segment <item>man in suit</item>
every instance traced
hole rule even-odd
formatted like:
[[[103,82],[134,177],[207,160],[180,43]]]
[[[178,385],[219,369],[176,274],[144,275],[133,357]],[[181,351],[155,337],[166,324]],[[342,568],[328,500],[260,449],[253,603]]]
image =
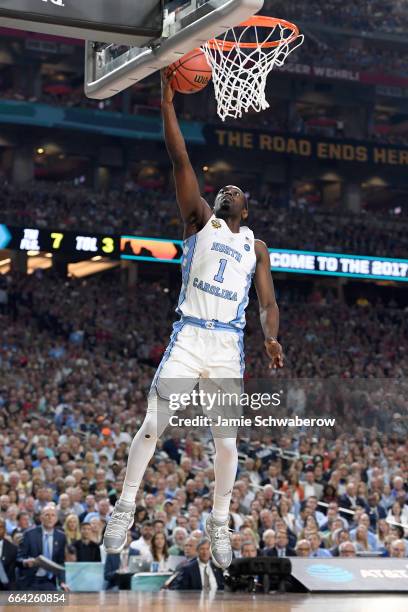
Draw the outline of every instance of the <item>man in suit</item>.
[[[205,538],[200,541],[197,547],[197,551],[198,557],[182,567],[175,579],[171,584],[170,588],[174,590],[197,590],[211,592],[224,589],[224,580],[222,571],[213,564],[210,560],[211,556],[209,539]]]
[[[357,506],[364,508],[369,513],[369,509],[364,499],[357,496],[356,490],[356,484],[353,482],[349,482],[346,487],[346,493],[339,498],[339,504],[340,508],[345,509],[352,510],[356,510]],[[339,513],[351,523],[353,519],[353,514],[342,512]]]
[[[0,517],[0,590],[4,591],[13,590],[15,589],[15,572],[17,551],[17,547],[5,538],[6,534],[6,524],[4,518]]]
[[[19,575],[18,586],[20,590],[29,591],[57,591],[56,575],[51,572],[47,572],[44,568],[39,568],[36,564],[36,557],[42,555],[60,565],[64,565],[66,540],[65,535],[62,531],[54,528],[58,520],[55,505],[47,505],[42,509],[40,519],[42,525],[29,529],[23,533],[23,538],[18,548],[17,559],[17,564],[19,568]],[[63,590],[68,590],[63,580],[60,585]]]
[[[261,483],[261,487],[269,484],[272,485],[275,490],[279,490],[283,484],[283,480],[280,471],[279,465],[276,463],[271,463],[268,468],[267,474]]]
[[[287,532],[282,530],[277,533],[275,547],[269,549],[265,552],[265,556],[278,557],[292,557],[296,556],[296,551],[292,548],[288,546],[289,542]]]

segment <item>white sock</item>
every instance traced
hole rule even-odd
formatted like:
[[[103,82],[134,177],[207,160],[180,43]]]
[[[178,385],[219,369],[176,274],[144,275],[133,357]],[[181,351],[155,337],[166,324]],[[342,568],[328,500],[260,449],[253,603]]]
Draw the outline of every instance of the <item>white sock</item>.
[[[236,438],[214,438],[214,442],[216,450],[214,461],[215,482],[214,497],[212,513],[215,520],[223,523],[228,520],[230,503],[231,499],[233,486],[235,481],[238,463],[238,454],[236,446]]]

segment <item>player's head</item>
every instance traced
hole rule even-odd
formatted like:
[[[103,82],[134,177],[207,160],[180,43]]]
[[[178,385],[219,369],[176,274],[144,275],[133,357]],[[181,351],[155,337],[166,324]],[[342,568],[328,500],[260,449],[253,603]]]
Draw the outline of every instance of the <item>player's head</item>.
[[[238,187],[233,185],[228,185],[221,188],[216,197],[214,205],[214,212],[217,217],[225,219],[229,218],[232,219],[237,219],[245,221],[248,217],[248,202],[246,197],[242,190]]]

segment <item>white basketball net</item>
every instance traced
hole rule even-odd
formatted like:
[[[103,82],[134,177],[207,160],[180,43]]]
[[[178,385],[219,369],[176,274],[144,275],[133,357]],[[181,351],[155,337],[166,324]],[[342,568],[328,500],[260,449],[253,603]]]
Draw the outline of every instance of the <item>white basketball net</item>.
[[[292,29],[278,23],[270,27],[251,25],[242,25],[229,30],[217,39],[213,39],[212,44],[206,43],[201,47],[212,70],[213,83],[217,102],[217,113],[224,122],[227,117],[238,118],[252,109],[256,112],[267,109],[269,105],[265,96],[266,83],[268,75],[275,65],[281,67],[290,53],[302,44],[304,39],[303,35],[295,35]],[[256,48],[242,48],[239,43],[256,42]],[[276,47],[264,47],[266,42],[279,41]]]

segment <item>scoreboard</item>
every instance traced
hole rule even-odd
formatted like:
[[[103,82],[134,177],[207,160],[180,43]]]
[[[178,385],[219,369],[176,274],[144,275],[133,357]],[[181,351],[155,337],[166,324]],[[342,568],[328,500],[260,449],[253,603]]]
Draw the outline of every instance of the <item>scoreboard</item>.
[[[42,229],[31,227],[17,227],[0,224],[0,249],[8,249],[28,252],[32,251],[37,252],[60,253],[72,258],[76,261],[80,259],[90,259],[96,256],[118,260],[127,260],[143,262],[175,264],[181,265],[183,249],[183,241],[160,238],[129,235],[118,235]],[[408,282],[408,259],[401,259],[350,254],[345,254],[269,248],[271,271],[278,272],[311,275],[318,275],[369,280],[382,280],[402,282]]]
[[[107,235],[91,233],[56,230],[41,229],[32,227],[15,227],[0,224],[0,248],[6,248],[19,251],[40,251],[52,253],[60,253],[76,257],[82,256],[91,258],[95,256],[105,257],[120,260],[120,237],[115,235]]]

